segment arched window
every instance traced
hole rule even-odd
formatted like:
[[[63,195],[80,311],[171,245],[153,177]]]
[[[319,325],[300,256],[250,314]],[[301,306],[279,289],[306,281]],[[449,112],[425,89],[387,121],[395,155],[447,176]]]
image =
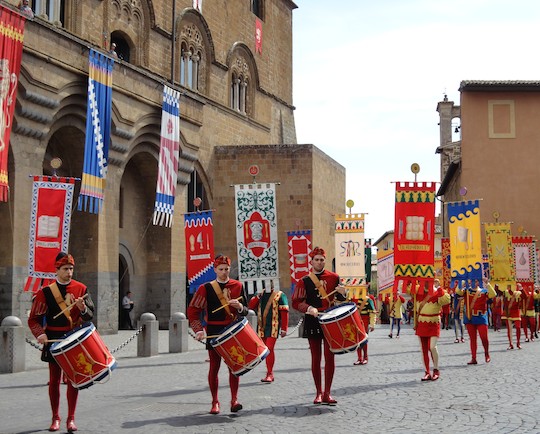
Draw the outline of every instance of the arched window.
[[[33,0],[32,4],[34,4],[32,8],[36,16],[46,15],[49,21],[53,23],[57,22],[64,23],[64,0]]]
[[[130,63],[130,47],[128,43],[121,35],[115,32],[111,35],[111,40],[110,53],[113,57],[117,57],[118,59],[123,60]]]
[[[183,27],[181,33],[180,75],[180,84],[194,90],[201,91],[204,75],[204,65],[205,53],[203,43],[203,39],[200,31],[195,25],[190,23]]]
[[[251,108],[251,97],[250,85],[251,79],[248,65],[244,58],[238,56],[233,63],[232,68],[231,77],[230,104],[231,108],[243,114],[250,114]]]

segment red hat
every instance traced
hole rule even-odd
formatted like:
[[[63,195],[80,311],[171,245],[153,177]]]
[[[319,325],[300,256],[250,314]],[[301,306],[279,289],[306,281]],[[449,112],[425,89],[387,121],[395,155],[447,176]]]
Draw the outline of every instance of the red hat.
[[[319,247],[315,247],[310,254],[310,257],[313,259],[316,255],[320,255],[326,258],[326,254],[325,250]]]
[[[229,257],[221,255],[219,256],[217,256],[214,261],[214,268],[216,268],[220,265],[225,265],[229,266],[231,265],[231,261]]]
[[[63,256],[56,261],[55,264],[55,268],[58,269],[65,265],[70,265],[75,266],[75,264],[73,256],[70,254],[65,254],[67,255]]]

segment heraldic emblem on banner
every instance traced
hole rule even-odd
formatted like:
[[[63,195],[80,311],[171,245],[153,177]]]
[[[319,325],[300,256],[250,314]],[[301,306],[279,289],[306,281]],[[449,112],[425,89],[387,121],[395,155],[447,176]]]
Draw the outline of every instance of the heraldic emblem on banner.
[[[28,278],[24,290],[37,291],[42,284],[47,284],[56,278],[55,259],[60,251],[68,252],[72,205],[74,198],[74,186],[75,178],[61,178],[36,176],[33,183],[32,196],[32,208],[30,225],[29,240]]]
[[[306,230],[302,231],[291,231],[287,232],[288,240],[289,263],[290,263],[292,292],[299,280],[310,273],[312,269],[309,256],[312,250],[311,234],[311,230]]]
[[[248,294],[254,293],[254,283],[260,284],[259,290],[263,284],[266,289],[270,289],[272,285],[277,291],[279,287],[278,246],[277,231],[277,222],[275,190],[275,184],[249,184],[235,185],[237,245],[239,280],[247,283]]]
[[[214,264],[214,241],[213,228],[212,211],[203,211],[184,215],[185,221],[184,229],[185,233],[186,248],[187,271],[189,286],[189,293],[193,294],[201,284],[215,279]]]
[[[485,223],[484,227],[486,239],[486,244],[490,273],[490,282],[498,285],[500,289],[506,289],[508,284],[513,284],[515,280],[514,255],[513,250],[511,230],[511,223],[505,222]]]

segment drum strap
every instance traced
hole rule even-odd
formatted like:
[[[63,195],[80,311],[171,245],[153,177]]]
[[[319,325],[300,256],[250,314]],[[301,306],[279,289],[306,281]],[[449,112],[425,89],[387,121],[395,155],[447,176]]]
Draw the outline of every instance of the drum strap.
[[[325,288],[323,284],[313,272],[309,274],[310,279],[311,279],[319,293],[322,297],[323,298],[327,299],[328,297]]]
[[[211,284],[216,294],[229,317],[234,317],[231,313],[230,308],[228,304],[228,301],[224,295],[219,284],[216,280],[212,280]]]
[[[71,328],[73,325],[73,321],[70,314],[69,310],[68,310],[64,299],[61,294],[56,282],[52,283],[54,284],[49,285],[51,292],[55,299],[61,311],[64,311],[64,314],[68,320]]]

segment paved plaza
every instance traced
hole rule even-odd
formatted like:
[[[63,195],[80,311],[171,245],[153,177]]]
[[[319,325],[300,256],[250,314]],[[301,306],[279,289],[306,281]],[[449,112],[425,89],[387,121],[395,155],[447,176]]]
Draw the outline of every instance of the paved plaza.
[[[435,382],[420,382],[423,371],[418,341],[409,325],[403,327],[400,339],[388,338],[388,325],[380,325],[369,337],[370,358],[368,365],[354,366],[355,352],[336,356],[336,369],[332,393],[338,404],[331,407],[312,404],[315,394],[310,368],[310,358],[306,340],[297,337],[297,332],[276,343],[275,383],[267,384],[259,382],[265,373],[264,362],[241,377],[239,399],[245,409],[235,414],[229,412],[230,395],[225,365],[220,372],[220,395],[222,414],[208,415],[211,402],[207,381],[208,366],[204,346],[190,337],[190,352],[178,354],[168,354],[168,331],[160,331],[159,356],[137,357],[136,339],[114,353],[118,366],[107,383],[95,385],[80,392],[76,420],[80,433],[161,433],[420,433],[511,433],[540,433],[539,381],[537,373],[540,357],[540,341],[521,344],[524,349],[507,351],[506,333],[490,331],[491,363],[486,364],[480,347],[478,365],[468,366],[470,342],[455,344],[453,330],[444,330],[439,341],[441,379]],[[48,372],[45,363],[39,362],[39,351],[28,344],[26,350],[27,367],[26,372],[0,375],[0,433],[46,433],[51,420],[47,389]],[[121,331],[118,335],[102,336],[112,352],[134,333]],[[61,406],[62,430],[65,430],[66,400],[62,389]]]

